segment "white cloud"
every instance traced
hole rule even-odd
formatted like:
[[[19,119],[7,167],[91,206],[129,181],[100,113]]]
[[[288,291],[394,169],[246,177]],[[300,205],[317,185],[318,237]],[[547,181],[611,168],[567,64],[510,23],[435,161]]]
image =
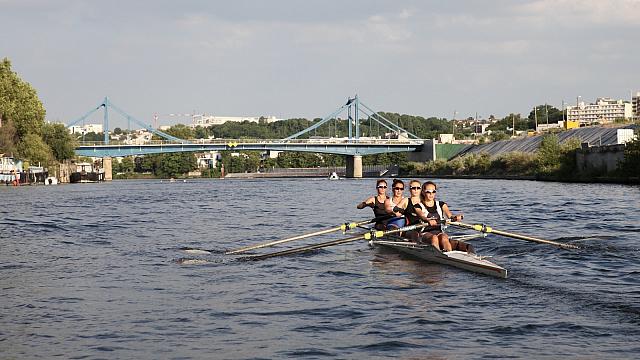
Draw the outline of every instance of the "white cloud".
[[[519,15],[525,18],[529,18],[531,22],[546,24],[551,23],[555,23],[561,26],[572,27],[585,27],[593,25],[605,25],[618,26],[623,25],[636,27],[640,26],[640,0],[539,0],[520,5],[514,6],[514,11]]]

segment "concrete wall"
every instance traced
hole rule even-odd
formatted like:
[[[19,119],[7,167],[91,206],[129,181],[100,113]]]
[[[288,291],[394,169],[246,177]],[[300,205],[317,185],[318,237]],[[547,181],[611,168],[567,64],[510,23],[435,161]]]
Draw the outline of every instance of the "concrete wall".
[[[578,171],[582,173],[589,173],[598,172],[604,175],[617,169],[618,163],[624,160],[624,152],[625,146],[624,144],[616,145],[609,145],[588,147],[586,144],[583,144],[583,148],[578,150],[576,154],[576,163]]]
[[[423,145],[422,151],[410,152],[408,154],[408,160],[414,162],[421,162],[434,161],[436,158],[436,151],[435,140],[431,139],[425,141]]]

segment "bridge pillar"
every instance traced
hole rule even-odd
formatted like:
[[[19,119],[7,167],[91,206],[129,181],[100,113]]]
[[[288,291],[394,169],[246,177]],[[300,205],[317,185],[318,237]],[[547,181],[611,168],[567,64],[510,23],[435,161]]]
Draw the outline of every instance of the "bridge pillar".
[[[110,181],[113,179],[112,174],[112,158],[110,157],[103,157],[102,160],[102,164],[104,172],[104,180],[106,181]]]
[[[362,178],[363,175],[362,170],[362,155],[347,155],[346,160],[346,178]]]

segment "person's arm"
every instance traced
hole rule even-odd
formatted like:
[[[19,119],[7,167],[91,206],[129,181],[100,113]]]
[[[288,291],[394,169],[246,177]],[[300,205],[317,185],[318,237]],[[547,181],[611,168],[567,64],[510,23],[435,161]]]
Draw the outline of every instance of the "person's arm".
[[[463,214],[454,215],[449,209],[447,204],[445,203],[442,207],[444,214],[446,217],[446,219],[448,219],[452,221],[461,221],[463,218]]]
[[[375,203],[375,200],[372,196],[364,201],[358,204],[357,207],[358,209],[362,209],[368,206],[370,207],[373,205],[370,205]]]
[[[404,198],[400,203],[395,206],[392,210],[395,214],[397,217],[404,216],[406,209],[408,205],[408,198]]]
[[[392,203],[390,198],[387,198],[384,203],[385,207],[385,211],[389,214],[394,214],[393,207],[391,205]]]

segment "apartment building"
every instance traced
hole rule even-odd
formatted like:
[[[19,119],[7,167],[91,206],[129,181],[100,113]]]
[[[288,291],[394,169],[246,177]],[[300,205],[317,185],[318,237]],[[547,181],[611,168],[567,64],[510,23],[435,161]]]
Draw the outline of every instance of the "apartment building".
[[[632,111],[634,120],[640,120],[640,92],[636,92],[636,93],[632,98]]]
[[[575,106],[567,106],[567,121],[577,121],[582,125],[603,124],[612,123],[617,119],[630,119],[633,117],[632,104],[626,101],[620,100],[616,100],[609,98],[598,98],[595,103],[587,104],[584,102],[580,102]]]
[[[243,116],[244,117],[221,116],[195,115],[192,117],[193,122],[191,126],[194,128],[198,126],[207,127],[213,125],[220,125],[226,122],[241,122],[246,121],[258,123],[262,121],[267,123],[271,123],[276,121],[281,120],[274,116],[249,117]]]
[[[72,134],[86,134],[92,132],[97,133],[95,134],[102,133],[103,131],[103,125],[101,124],[85,124],[87,125],[79,126],[73,126],[69,127],[69,132]]]

